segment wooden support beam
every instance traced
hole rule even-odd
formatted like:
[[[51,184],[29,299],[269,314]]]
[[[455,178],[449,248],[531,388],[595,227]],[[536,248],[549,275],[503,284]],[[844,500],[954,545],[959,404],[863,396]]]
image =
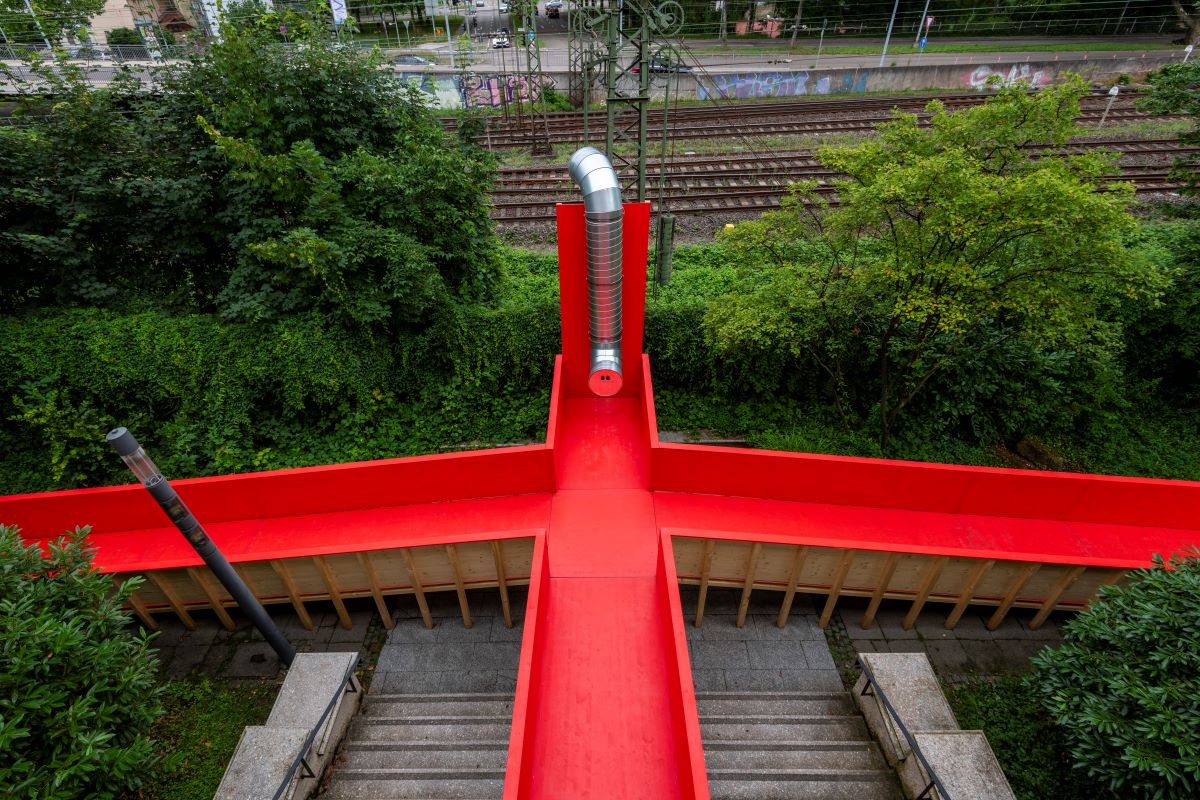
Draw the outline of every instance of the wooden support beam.
[[[471,628],[473,624],[470,614],[459,560],[455,544],[447,544],[445,547],[453,572],[460,609],[463,617],[464,628]]]
[[[754,576],[762,546],[760,541],[752,544],[746,567],[746,574],[736,620],[736,627],[743,628],[752,591]]]
[[[1032,562],[1026,564],[1014,578],[999,606],[986,624],[987,630],[994,630],[1000,625],[1015,601],[1019,593],[1027,582],[1040,568],[1041,564]]]
[[[953,629],[963,614],[973,596],[975,589],[979,582],[995,563],[995,559],[986,559],[978,562],[972,570],[956,604],[944,624],[945,629]]]
[[[703,552],[696,617],[693,626],[698,628],[702,626],[710,573],[715,547],[715,540],[706,538]]]
[[[183,604],[178,597],[165,580],[161,579],[155,571],[150,571],[145,574],[165,596],[172,608],[186,628],[193,631],[196,627],[196,624],[185,608]]]
[[[315,626],[300,596],[296,586],[283,561],[270,559],[269,564],[284,586],[293,607],[306,630],[313,630]]]
[[[1054,608],[1064,591],[1072,585],[1086,570],[1086,566],[1078,565],[1066,571],[1062,577],[1057,581],[1036,615],[1028,624],[1029,630],[1038,630]]]
[[[369,552],[357,552],[356,556],[367,577],[375,603],[385,629],[390,630],[395,627],[383,595],[377,572]]]
[[[327,588],[343,629],[352,629],[353,624],[336,584],[334,576],[324,556],[314,556],[313,560],[319,571]]]
[[[502,548],[500,540],[492,540],[491,544],[495,565],[503,616],[506,628],[512,629],[513,625],[506,580]]]
[[[430,611],[425,596],[415,561],[411,552],[411,548],[401,548],[410,575],[412,588],[425,625],[429,630],[434,627]]]
[[[136,590],[129,594],[128,601],[135,614],[140,618],[148,630],[158,630],[160,626],[154,619],[138,595]]]
[[[908,613],[902,622],[902,628],[907,631],[912,628],[929,594],[949,559],[944,555],[933,559],[918,589],[917,595]]]
[[[788,585],[777,620],[777,627],[784,628],[789,617],[799,579],[808,553],[808,545],[802,545],[797,547],[790,572]]]
[[[189,567],[185,570],[192,579],[202,590],[225,629],[231,631],[235,630],[236,626],[232,619],[225,609],[217,594],[207,580],[202,570],[197,567]]]
[[[876,580],[876,588],[872,595],[867,609],[861,622],[861,628],[865,630],[870,628],[873,623],[879,607],[893,575],[898,561],[897,553],[888,553],[886,557],[882,568]]]
[[[844,551],[836,569],[828,598],[819,620],[819,626],[822,630],[827,627],[855,554],[853,548]]]

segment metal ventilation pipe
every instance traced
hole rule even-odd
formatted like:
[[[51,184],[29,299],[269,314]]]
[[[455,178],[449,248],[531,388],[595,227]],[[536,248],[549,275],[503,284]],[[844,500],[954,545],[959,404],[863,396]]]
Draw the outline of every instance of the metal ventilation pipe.
[[[622,235],[623,205],[617,176],[607,157],[593,147],[584,147],[573,153],[568,166],[571,177],[579,185],[583,195],[588,264],[589,328],[591,347],[589,386],[597,396],[612,396],[621,389],[622,281]]]

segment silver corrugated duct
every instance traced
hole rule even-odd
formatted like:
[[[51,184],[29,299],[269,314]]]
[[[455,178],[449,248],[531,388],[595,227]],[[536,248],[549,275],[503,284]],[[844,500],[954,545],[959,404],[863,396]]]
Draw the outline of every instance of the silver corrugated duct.
[[[580,187],[584,200],[588,265],[589,327],[591,343],[591,359],[589,386],[596,395],[606,396],[616,394],[622,386],[620,350],[621,346],[622,234],[623,204],[616,174],[606,156],[593,147],[584,147],[574,153],[568,164],[571,177]]]

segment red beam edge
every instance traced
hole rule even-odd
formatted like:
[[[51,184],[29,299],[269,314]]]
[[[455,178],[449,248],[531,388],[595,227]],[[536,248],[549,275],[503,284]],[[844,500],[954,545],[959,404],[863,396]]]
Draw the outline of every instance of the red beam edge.
[[[689,654],[686,638],[671,536],[667,531],[660,531],[657,572],[658,588],[664,616],[664,645],[668,652],[668,663],[674,666],[672,698],[680,784],[684,797],[693,800],[709,800],[710,796]]]
[[[565,398],[562,385],[563,377],[563,355],[558,353],[555,357],[549,408],[549,412],[545,445],[548,450],[553,451],[557,443],[559,427],[559,420],[562,415]]]
[[[536,668],[540,660],[537,653],[538,631],[541,614],[541,599],[549,581],[549,569],[546,554],[547,537],[543,531],[537,535],[535,540],[520,653],[517,682],[514,701],[503,795],[503,800],[516,800],[526,794],[530,782],[532,765],[526,763],[525,751],[534,734],[531,720],[536,719],[536,708],[531,706],[538,677]]]
[[[642,396],[644,419],[648,444],[651,451],[651,487],[653,488],[654,449],[660,446],[654,395],[651,372],[650,358],[648,354],[642,354]]]

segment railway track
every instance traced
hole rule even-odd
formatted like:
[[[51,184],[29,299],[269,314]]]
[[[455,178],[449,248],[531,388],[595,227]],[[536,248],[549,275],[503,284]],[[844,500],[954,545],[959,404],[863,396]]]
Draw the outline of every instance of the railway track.
[[[821,165],[810,151],[773,154],[766,162],[763,156],[685,157],[667,162],[648,164],[648,186],[652,188],[652,209],[659,211],[658,187],[661,181],[664,207],[677,215],[701,215],[722,213],[759,212],[777,207],[793,181],[814,180],[817,192],[836,204],[833,182],[837,174]],[[554,203],[577,201],[577,192],[563,168],[508,168],[500,172],[493,194],[492,218],[502,225],[554,220]],[[1177,140],[1080,142],[1057,150],[1063,153],[1082,153],[1102,147],[1151,164],[1129,165],[1110,180],[1132,181],[1140,194],[1176,191],[1182,185],[1168,176],[1172,161],[1180,154],[1200,152],[1200,148],[1181,146]]]
[[[891,119],[893,110],[911,111],[925,118],[924,108],[932,99],[941,99],[949,109],[982,104],[987,96],[973,93],[827,101],[813,100],[752,103],[730,103],[717,107],[688,107],[672,110],[667,120],[667,138],[671,140],[700,140],[730,137],[750,138],[775,136],[870,132],[876,126]],[[529,129],[529,120],[510,119],[506,121],[489,121],[484,133],[476,137],[476,142],[493,150],[529,145],[534,132]],[[538,135],[547,134],[551,144],[581,143],[584,133],[582,113],[562,112],[548,115],[544,131],[539,125]],[[1166,118],[1133,108],[1133,97],[1123,96],[1107,116],[1113,124]],[[1084,124],[1098,120],[1108,99],[1106,95],[1088,95],[1082,99],[1080,121]],[[648,134],[660,140],[663,133],[663,116],[661,108],[648,112]],[[604,121],[601,111],[593,114],[591,131],[603,131]],[[449,128],[455,127],[454,123],[444,120]]]

